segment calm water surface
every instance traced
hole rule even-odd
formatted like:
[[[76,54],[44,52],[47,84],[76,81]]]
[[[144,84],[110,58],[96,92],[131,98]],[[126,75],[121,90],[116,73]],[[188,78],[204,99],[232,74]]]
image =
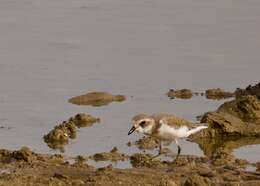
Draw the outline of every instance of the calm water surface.
[[[134,147],[128,148],[125,143],[141,138],[138,134],[127,136],[132,116],[138,113],[170,112],[194,121],[196,116],[208,111],[216,109],[224,101],[215,101],[207,100],[202,97],[196,97],[190,100],[169,100],[164,94],[171,88],[189,88],[199,92],[209,88],[218,87],[233,91],[236,87],[244,87],[259,81],[260,59],[259,49],[260,45],[260,0],[220,0],[216,1],[202,0],[93,0],[0,0],[0,125],[6,127],[0,130],[1,148],[16,149],[23,146],[27,146],[38,152],[49,153],[57,153],[43,142],[42,137],[58,123],[80,112],[86,112],[102,118],[102,122],[89,128],[81,128],[76,139],[65,147],[65,154],[69,155],[88,154],[110,150],[116,145],[119,150],[130,154],[138,150]],[[97,108],[69,104],[66,100],[71,97],[95,90],[106,91],[116,94],[123,94],[128,97],[127,101],[122,103],[113,103],[107,106]],[[246,158],[252,161],[259,161],[260,145],[249,145],[236,150],[235,154],[239,157]],[[197,144],[181,141],[183,149],[183,154],[190,154],[203,155]],[[171,145],[172,150],[176,150],[175,146]]]

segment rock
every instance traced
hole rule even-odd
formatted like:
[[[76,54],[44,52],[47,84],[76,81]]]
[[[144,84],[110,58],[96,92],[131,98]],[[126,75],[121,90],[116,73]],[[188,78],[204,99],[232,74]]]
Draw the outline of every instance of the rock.
[[[235,95],[238,97],[248,95],[255,95],[259,100],[260,98],[260,81],[259,83],[253,86],[250,85],[244,89],[237,88],[236,92],[235,90]]]
[[[83,105],[100,106],[107,105],[112,102],[114,101],[117,102],[121,102],[125,100],[126,98],[125,96],[121,95],[113,95],[109,93],[105,92],[91,92],[86,94],[74,97],[69,99],[69,102],[75,104],[79,105]]]
[[[260,172],[260,162],[257,162],[256,165],[257,170],[256,171]]]
[[[201,120],[201,123],[209,123],[209,128],[202,131],[191,136],[191,138],[203,137],[212,138],[219,136],[260,136],[260,101],[254,96],[244,96],[225,103],[220,106],[217,111],[204,114]]]
[[[65,121],[63,123],[59,125],[54,127],[54,129],[50,131],[47,135],[44,136],[44,139],[46,143],[56,143],[54,142],[67,143],[69,139],[70,138],[74,138],[76,135],[76,126],[74,122],[70,121],[69,122]]]
[[[133,154],[130,158],[130,161],[133,167],[142,167],[155,168],[164,167],[167,165],[165,164],[159,160],[155,158],[150,154],[146,154],[136,153],[137,154]]]
[[[216,172],[212,170],[210,166],[208,164],[204,163],[199,163],[201,164],[196,165],[196,167],[198,171],[197,171],[200,176],[207,177],[214,177],[216,174]]]
[[[248,95],[250,96],[242,96],[232,101],[222,104],[218,109],[218,113],[226,113],[236,117],[240,119],[245,122],[256,122],[260,123],[260,101],[254,96]]]
[[[17,160],[22,160],[26,162],[31,162],[36,159],[36,157],[34,153],[27,147],[22,147],[20,150],[16,151],[15,151],[11,154],[12,158],[16,159]]]
[[[168,93],[167,92],[168,97],[172,99],[176,98],[185,99],[190,99],[193,95],[192,91],[189,89],[182,89],[178,90],[170,89]]]
[[[71,118],[69,120],[73,122],[78,128],[83,127],[90,126],[94,124],[95,123],[96,123],[100,122],[100,118],[97,118],[92,116],[88,114],[82,113],[80,113]]]
[[[96,118],[88,114],[82,113],[80,113],[72,117],[67,121],[62,121],[64,122],[54,127],[48,134],[44,135],[44,140],[50,148],[57,149],[61,150],[63,152],[64,150],[64,146],[69,143],[69,139],[73,139],[76,138],[77,128],[83,127],[90,126],[97,122],[101,122],[99,118]]]
[[[166,176],[164,176],[161,180],[159,184],[155,186],[178,186],[175,181],[174,181],[168,177]]]
[[[59,179],[69,179],[68,176],[58,173],[54,173],[53,177]]]
[[[217,89],[210,89],[206,90],[205,94],[207,99],[223,99],[227,98],[234,97],[235,94],[230,92],[227,92],[219,88],[215,88]]]
[[[188,177],[186,181],[184,182],[183,186],[210,186],[211,184],[211,183],[210,179],[197,175],[193,175],[189,177]]]
[[[81,155],[79,155],[75,157],[75,164],[83,164],[88,158]]]
[[[136,141],[135,144],[138,148],[142,150],[145,149],[150,150],[158,147],[159,145],[156,139],[151,137],[144,136],[144,137]]]
[[[215,165],[231,164],[236,164],[239,166],[243,166],[232,154],[233,150],[240,147],[244,145],[256,144],[260,143],[257,137],[260,137],[260,101],[254,96],[249,95],[247,96],[236,97],[234,100],[226,102],[219,107],[216,112],[211,112],[204,114],[201,120],[201,123],[208,123],[209,127],[199,133],[194,134],[189,137],[191,140],[199,144],[200,147],[208,157],[210,157]]]
[[[102,167],[97,169],[98,172],[101,173],[108,171],[114,170],[113,169],[113,168],[112,164],[107,165],[109,166]]]
[[[128,160],[129,157],[126,155],[122,153],[119,153],[117,148],[115,147],[109,152],[107,152],[97,153],[92,156],[88,157],[96,161],[108,161],[106,160],[115,161],[123,161]]]

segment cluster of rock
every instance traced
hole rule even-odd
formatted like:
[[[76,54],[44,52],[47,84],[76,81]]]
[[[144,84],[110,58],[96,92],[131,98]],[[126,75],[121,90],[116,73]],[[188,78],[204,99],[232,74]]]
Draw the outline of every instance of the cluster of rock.
[[[171,99],[179,98],[180,99],[189,99],[193,97],[194,95],[199,96],[204,96],[204,94],[207,99],[212,99],[217,100],[224,99],[236,96],[234,92],[229,92],[219,88],[215,88],[213,89],[209,89],[204,92],[201,93],[197,92],[193,92],[192,90],[188,89],[176,89],[178,90],[171,89],[168,91],[167,96]]]
[[[77,129],[78,128],[88,126],[90,126],[97,122],[100,122],[100,118],[96,118],[88,114],[82,113],[80,113],[78,114],[66,121],[64,121],[60,124],[54,127],[48,134],[44,135],[44,140],[48,145],[50,147],[54,149],[58,149],[62,150],[65,144],[69,143],[69,139],[73,139],[76,137]]]

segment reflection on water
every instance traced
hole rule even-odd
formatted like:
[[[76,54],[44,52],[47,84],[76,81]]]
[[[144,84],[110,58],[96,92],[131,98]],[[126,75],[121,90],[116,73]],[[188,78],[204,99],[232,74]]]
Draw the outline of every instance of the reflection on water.
[[[203,151],[205,155],[211,159],[216,163],[220,163],[221,164],[229,162],[234,162],[236,158],[233,154],[234,150],[247,145],[251,145],[260,144],[260,138],[246,137],[224,137],[220,138],[214,138],[210,139],[206,138],[201,138],[195,141],[199,144],[199,146]]]

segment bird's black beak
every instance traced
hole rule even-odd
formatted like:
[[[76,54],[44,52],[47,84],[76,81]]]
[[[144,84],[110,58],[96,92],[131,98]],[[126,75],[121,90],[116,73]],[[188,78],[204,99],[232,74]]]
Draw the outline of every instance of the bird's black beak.
[[[129,129],[128,135],[132,134],[136,129],[134,125],[130,130]]]

